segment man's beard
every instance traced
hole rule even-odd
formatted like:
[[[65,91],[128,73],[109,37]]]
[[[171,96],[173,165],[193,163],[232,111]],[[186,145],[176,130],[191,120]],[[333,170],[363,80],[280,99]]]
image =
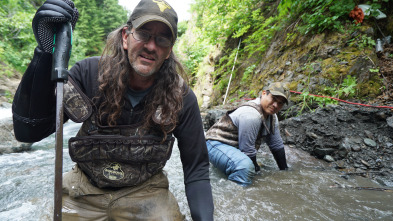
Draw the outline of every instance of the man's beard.
[[[133,67],[134,72],[140,76],[144,77],[148,77],[153,75],[157,72],[155,68],[150,70],[150,71],[146,73],[145,71],[141,71],[138,67],[139,66],[134,63],[136,62],[132,62],[131,65],[132,69]]]
[[[134,71],[134,72],[140,76],[145,77],[149,77],[153,75],[158,72],[162,64],[162,62],[160,65],[152,67],[153,68],[148,67],[151,69],[147,72],[144,70],[147,67],[145,66],[141,63],[140,62],[139,66],[137,62],[138,60],[139,53],[136,54],[137,57],[136,58],[132,56],[133,55],[129,53],[128,56],[130,59],[129,60],[130,64]]]

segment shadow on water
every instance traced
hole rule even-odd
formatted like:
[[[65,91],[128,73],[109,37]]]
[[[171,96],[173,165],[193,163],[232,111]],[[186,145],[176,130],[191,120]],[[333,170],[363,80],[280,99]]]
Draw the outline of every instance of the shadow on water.
[[[383,188],[377,183],[362,177],[354,176],[344,177],[338,172],[329,168],[327,164],[310,156],[306,153],[296,149],[286,148],[288,163],[292,170],[287,171],[279,171],[271,154],[267,149],[263,148],[258,154],[257,158],[262,165],[262,171],[255,177],[253,185],[246,187],[242,187],[227,180],[225,176],[211,166],[210,174],[215,206],[215,220],[241,221],[246,220],[393,220],[393,193],[387,191],[365,190],[359,190],[354,187],[366,187]],[[0,156],[0,220],[52,220],[53,206],[54,158],[54,135],[53,135],[33,145],[33,151],[28,152],[8,154]],[[164,169],[167,173],[170,181],[170,189],[178,200],[181,211],[186,215],[187,220],[191,220],[184,190],[183,175],[178,149],[175,147],[171,157]],[[69,157],[67,146],[68,138],[74,136],[81,124],[66,123],[64,129],[64,148],[63,171],[69,171],[74,164]]]

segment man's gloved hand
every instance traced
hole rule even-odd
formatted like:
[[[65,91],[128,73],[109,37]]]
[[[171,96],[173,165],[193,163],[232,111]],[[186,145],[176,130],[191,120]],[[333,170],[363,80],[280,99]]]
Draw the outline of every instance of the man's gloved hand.
[[[70,22],[72,26],[72,29],[74,29],[79,15],[78,11],[75,7],[73,2],[69,0],[47,0],[37,11],[33,19],[32,24],[34,34],[39,47],[46,52],[52,53],[53,48],[54,30],[55,25],[59,23]]]
[[[253,163],[255,168],[255,172],[261,171],[259,170],[261,169],[256,160],[256,156],[253,157],[250,157],[250,159],[251,159]]]

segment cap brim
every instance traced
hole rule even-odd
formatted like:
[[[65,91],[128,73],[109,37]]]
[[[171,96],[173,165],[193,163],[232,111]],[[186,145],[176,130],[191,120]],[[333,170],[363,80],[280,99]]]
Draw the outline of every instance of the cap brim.
[[[288,100],[284,94],[280,92],[276,91],[270,91],[271,94],[275,96],[280,96],[285,98],[286,105],[287,103],[288,105]]]
[[[176,37],[172,27],[168,20],[160,16],[154,15],[144,15],[132,21],[132,24],[135,29],[137,29],[144,25],[145,24],[152,21],[157,21],[165,23],[170,29],[172,34],[173,42],[176,38]]]

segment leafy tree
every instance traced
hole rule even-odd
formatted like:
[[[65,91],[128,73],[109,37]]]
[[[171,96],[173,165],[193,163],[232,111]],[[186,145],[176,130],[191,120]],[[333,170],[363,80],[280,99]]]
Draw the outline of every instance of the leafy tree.
[[[80,45],[80,47],[84,47],[84,51],[86,52],[86,56],[99,55],[101,54],[105,41],[107,34],[119,26],[127,21],[127,11],[121,6],[120,6],[116,0],[75,0],[74,2],[78,9],[80,14],[76,29],[79,38],[82,38],[80,42],[84,42],[85,45]]]
[[[37,46],[31,26],[32,20],[36,11],[46,0],[1,0],[0,9],[0,66],[9,66],[20,72],[24,72],[32,58],[35,46]],[[80,17],[73,34],[73,46],[70,64],[71,65],[87,56],[98,55],[101,53],[107,34],[121,24],[127,22],[127,10],[118,4],[117,0],[73,0],[80,13]],[[5,73],[4,68],[0,68],[0,75]]]
[[[102,9],[102,13],[100,14],[99,21],[101,25],[104,29],[104,33],[108,34],[108,33],[112,31],[121,25],[127,22],[128,18],[126,9],[118,4],[118,0],[97,0],[98,4],[98,7]]]
[[[31,25],[32,15],[34,15],[35,9],[28,1],[6,0],[0,6],[0,60],[5,63],[12,66],[19,71],[23,71],[27,65],[29,63],[36,45],[33,32],[31,30]]]
[[[77,0],[74,2],[78,9],[80,14],[76,27],[76,32],[78,32],[78,36],[83,39],[87,40],[85,45],[81,45],[86,49],[86,56],[96,55],[100,54],[103,46],[104,30],[99,21],[101,12],[98,8],[95,0]]]

